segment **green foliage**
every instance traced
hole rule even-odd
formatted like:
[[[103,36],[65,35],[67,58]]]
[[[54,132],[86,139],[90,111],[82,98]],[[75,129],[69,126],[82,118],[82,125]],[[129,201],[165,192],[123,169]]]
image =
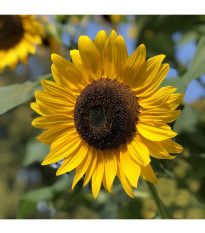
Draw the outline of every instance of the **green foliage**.
[[[32,214],[36,211],[37,205],[40,201],[48,201],[53,200],[56,196],[58,194],[63,192],[69,187],[71,183],[69,177],[65,176],[65,177],[58,180],[54,185],[47,187],[46,187],[31,191],[26,194],[20,199],[18,209],[17,218],[23,219],[28,218],[30,218]]]
[[[45,157],[49,152],[50,148],[49,146],[42,143],[39,143],[35,138],[31,140],[26,144],[26,146],[25,151],[26,149],[24,160],[23,158],[22,165],[24,166],[28,166],[35,162],[37,162],[41,163]]]
[[[199,115],[194,109],[189,106],[185,106],[181,114],[175,123],[174,127],[174,131],[178,133],[181,133],[182,131],[187,132],[195,132],[196,130],[197,124],[199,120]]]
[[[9,110],[21,104],[25,103],[25,102],[33,97],[36,90],[41,90],[42,88],[40,82],[41,79],[47,79],[51,77],[51,74],[47,74],[42,76],[35,82],[27,81],[22,84],[15,84],[0,88],[0,114],[6,113]]]
[[[187,86],[190,82],[190,81],[197,78],[203,74],[205,74],[205,65],[204,67],[205,59],[205,55],[204,57],[205,51],[205,36],[203,36],[199,41],[195,55],[192,61],[191,66],[188,70],[182,77]]]

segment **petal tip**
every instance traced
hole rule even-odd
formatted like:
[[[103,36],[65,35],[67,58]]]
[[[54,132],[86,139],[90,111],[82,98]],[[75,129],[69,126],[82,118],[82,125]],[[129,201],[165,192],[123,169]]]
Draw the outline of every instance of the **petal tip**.
[[[93,193],[94,200],[95,199],[96,199],[98,195],[98,193]]]
[[[52,52],[51,57],[52,62],[54,60],[56,56],[59,56],[55,53],[53,53]]]
[[[37,119],[34,119],[31,123],[32,126],[36,127],[35,124],[35,120]]]
[[[74,183],[73,182],[71,189],[72,190],[74,190],[76,184]]]
[[[88,36],[84,35],[82,35],[79,37],[78,44],[78,45],[86,41],[91,41],[91,40]]]
[[[33,105],[37,104],[35,103],[37,102],[34,102],[30,103],[30,108],[33,109]]]
[[[153,182],[154,184],[158,184],[158,179],[156,178]]]
[[[48,164],[45,160],[40,164],[43,166],[48,165]]]
[[[117,35],[117,32],[113,29],[110,34],[110,35],[113,34]]]
[[[58,170],[57,169],[56,176],[60,176],[62,173]]]
[[[132,198],[135,198],[133,191],[132,193],[128,193],[130,194],[126,193]]]
[[[137,47],[141,49],[146,49],[146,48],[145,44],[141,44]]]

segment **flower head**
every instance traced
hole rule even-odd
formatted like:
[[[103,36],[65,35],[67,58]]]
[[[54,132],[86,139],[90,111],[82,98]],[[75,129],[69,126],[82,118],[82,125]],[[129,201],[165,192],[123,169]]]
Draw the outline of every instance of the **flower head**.
[[[170,86],[159,88],[160,84],[168,72],[169,64],[162,64],[165,55],[159,55],[146,60],[146,50],[143,44],[138,47],[132,55],[128,57],[125,41],[122,36],[117,36],[116,32],[112,31],[108,39],[105,31],[99,31],[93,43],[88,36],[80,36],[78,44],[78,50],[71,50],[70,53],[73,63],[70,62],[56,54],[52,54],[52,72],[55,82],[42,80],[43,91],[37,91],[35,95],[37,101],[30,106],[41,116],[33,120],[33,126],[47,130],[38,137],[38,141],[51,145],[51,151],[44,160],[42,165],[52,164],[63,159],[63,164],[57,169],[57,176],[76,169],[72,187],[84,176],[84,187],[92,179],[91,183],[93,195],[96,199],[102,185],[111,193],[114,179],[117,175],[126,193],[133,197],[132,187],[137,187],[139,176],[153,183],[157,183],[157,179],[150,164],[150,156],[160,159],[172,159],[176,157],[169,154],[182,152],[182,147],[171,139],[177,135],[167,124],[172,122],[180,115],[180,110],[176,110],[183,98],[183,94],[173,94],[177,89]]]
[[[13,69],[15,69],[17,65],[19,60],[26,65],[28,64],[27,56],[28,58],[28,53],[35,53],[35,44],[41,44],[41,37],[44,33],[43,28],[37,22],[35,16],[17,15],[1,15],[0,18],[0,73],[3,73],[5,66],[9,66]]]

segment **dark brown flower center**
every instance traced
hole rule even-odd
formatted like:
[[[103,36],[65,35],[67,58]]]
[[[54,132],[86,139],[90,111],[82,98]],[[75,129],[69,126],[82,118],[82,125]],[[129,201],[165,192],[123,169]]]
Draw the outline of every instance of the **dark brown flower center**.
[[[136,132],[136,123],[138,114],[138,110],[139,106],[137,100],[137,98],[131,90],[125,85],[114,80],[106,79],[102,78],[89,85],[83,90],[78,98],[75,106],[74,115],[74,119],[76,128],[81,137],[90,145],[96,148],[101,150],[118,148],[121,144],[125,144],[127,140],[131,138],[133,132]]]
[[[14,15],[0,15],[0,50],[7,50],[13,47],[20,41],[23,36],[24,32],[22,21],[20,16]]]

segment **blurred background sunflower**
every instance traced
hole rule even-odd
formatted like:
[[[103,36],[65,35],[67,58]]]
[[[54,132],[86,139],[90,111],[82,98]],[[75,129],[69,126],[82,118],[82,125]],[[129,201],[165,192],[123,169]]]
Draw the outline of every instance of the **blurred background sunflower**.
[[[24,65],[28,65],[28,54],[30,53],[34,54],[36,50],[36,45],[41,44],[44,33],[43,27],[40,25],[35,16],[27,15],[0,15],[0,73],[3,72],[5,67],[8,66],[15,69],[20,60]]]

